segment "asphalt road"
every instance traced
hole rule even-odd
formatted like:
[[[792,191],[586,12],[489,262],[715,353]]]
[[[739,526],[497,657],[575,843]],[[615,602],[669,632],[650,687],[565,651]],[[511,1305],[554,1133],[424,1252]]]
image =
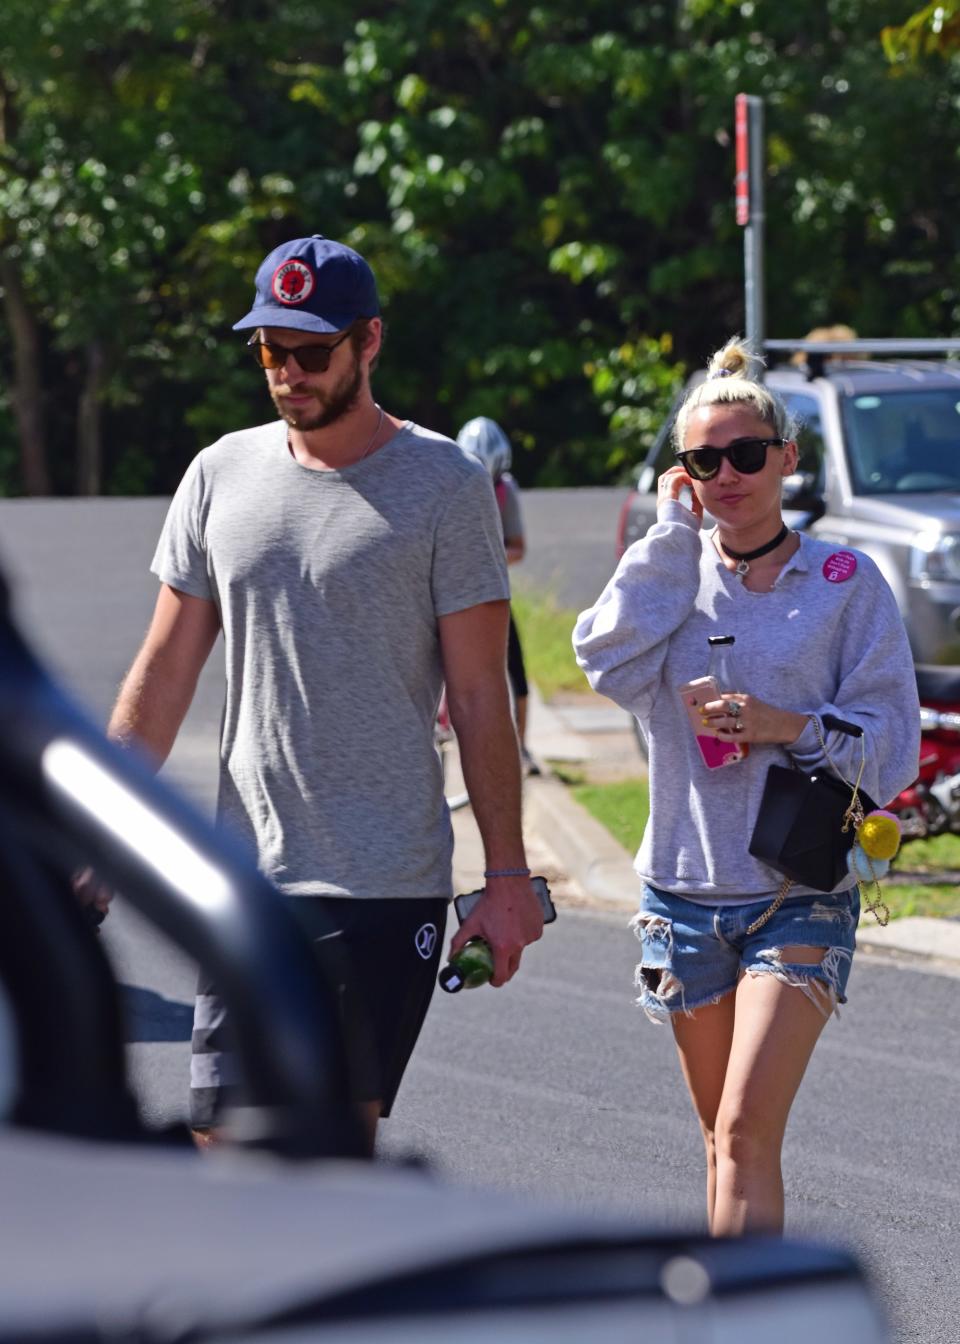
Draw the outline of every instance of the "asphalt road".
[[[528,553],[522,563],[510,570],[515,585],[550,592],[562,606],[579,611],[592,604],[612,574],[616,564],[615,539],[618,516],[627,492],[616,488],[597,488],[588,490],[567,489],[530,491],[524,493],[522,499]]]
[[[384,1154],[426,1154],[444,1175],[603,1208],[627,1208],[654,1223],[702,1223],[700,1144],[666,1030],[651,1027],[630,1002],[635,945],[620,916],[566,910],[524,962],[524,974],[507,990],[438,997],[392,1117],[383,1127]],[[853,968],[849,1004],[825,1031],[796,1104],[784,1154],[790,1232],[842,1241],[862,1254],[890,1311],[899,1340],[951,1344],[960,1339],[960,1179],[956,1156],[960,1107],[960,979],[860,957]],[[101,720],[145,627],[156,588],[146,569],[165,508],[162,500],[81,502],[0,501],[0,562],[15,586],[17,612],[34,645]],[[131,1062],[144,1114],[156,1122],[183,1115],[194,969],[130,911],[117,906],[103,937],[127,987]],[[524,580],[541,587],[551,582],[564,605],[579,607],[592,600],[610,573],[619,491],[563,491],[526,497],[530,553]],[[214,779],[213,747],[219,715],[218,653],[208,669],[170,769],[207,806]]]

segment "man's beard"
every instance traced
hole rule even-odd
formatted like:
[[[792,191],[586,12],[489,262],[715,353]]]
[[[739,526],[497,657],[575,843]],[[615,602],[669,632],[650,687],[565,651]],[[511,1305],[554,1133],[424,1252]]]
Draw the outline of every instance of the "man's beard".
[[[317,408],[284,408],[283,398],[271,389],[271,396],[281,418],[292,427],[304,432],[322,429],[335,423],[354,408],[363,384],[361,361],[354,356],[353,368],[331,390],[319,394],[309,388],[311,394],[318,397]],[[295,392],[296,388],[290,387],[290,393]]]

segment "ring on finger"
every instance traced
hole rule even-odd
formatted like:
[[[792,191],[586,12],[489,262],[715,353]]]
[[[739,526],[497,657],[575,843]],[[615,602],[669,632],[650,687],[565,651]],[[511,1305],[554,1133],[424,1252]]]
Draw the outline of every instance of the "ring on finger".
[[[738,700],[728,700],[726,703],[727,712],[734,718],[739,718],[742,712],[743,706]]]
[[[732,726],[731,731],[734,733],[742,733],[744,729],[744,723],[740,720],[738,718]]]

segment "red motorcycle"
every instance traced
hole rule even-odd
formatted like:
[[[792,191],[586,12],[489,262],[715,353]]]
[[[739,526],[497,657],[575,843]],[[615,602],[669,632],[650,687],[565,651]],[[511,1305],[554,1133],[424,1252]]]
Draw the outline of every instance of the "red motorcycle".
[[[922,735],[918,778],[911,786],[901,792],[889,807],[900,817],[903,841],[918,839],[950,832],[960,833],[960,668],[924,666],[917,669]]]

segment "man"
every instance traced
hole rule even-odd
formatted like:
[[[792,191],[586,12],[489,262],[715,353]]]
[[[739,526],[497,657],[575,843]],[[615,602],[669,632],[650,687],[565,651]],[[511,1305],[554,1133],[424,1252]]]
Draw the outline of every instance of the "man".
[[[152,566],[161,584],[153,621],[119,695],[108,730],[120,742],[139,741],[162,763],[170,751],[208,654],[222,628],[227,662],[218,812],[221,822],[252,844],[261,865],[322,949],[334,940],[360,975],[343,974],[341,993],[355,1086],[373,1137],[378,1116],[388,1114],[435,983],[451,889],[452,835],[433,738],[434,717],[443,681],[486,858],[486,895],[453,939],[454,951],[473,935],[485,936],[494,952],[493,985],[504,985],[516,972],[524,946],[542,935],[542,916],[530,883],[521,836],[519,755],[504,671],[509,596],[497,508],[487,473],[449,440],[383,411],[371,393],[370,374],[381,348],[382,326],[374,277],[364,258],[348,247],[316,235],[284,244],[268,255],[257,272],[254,306],[233,328],[247,332],[280,419],[257,428],[229,434],[194,458],[173,500]],[[193,1125],[201,1142],[210,1137],[232,1060],[223,1047],[224,1008],[215,988],[201,975],[195,1010],[191,1083]]]

